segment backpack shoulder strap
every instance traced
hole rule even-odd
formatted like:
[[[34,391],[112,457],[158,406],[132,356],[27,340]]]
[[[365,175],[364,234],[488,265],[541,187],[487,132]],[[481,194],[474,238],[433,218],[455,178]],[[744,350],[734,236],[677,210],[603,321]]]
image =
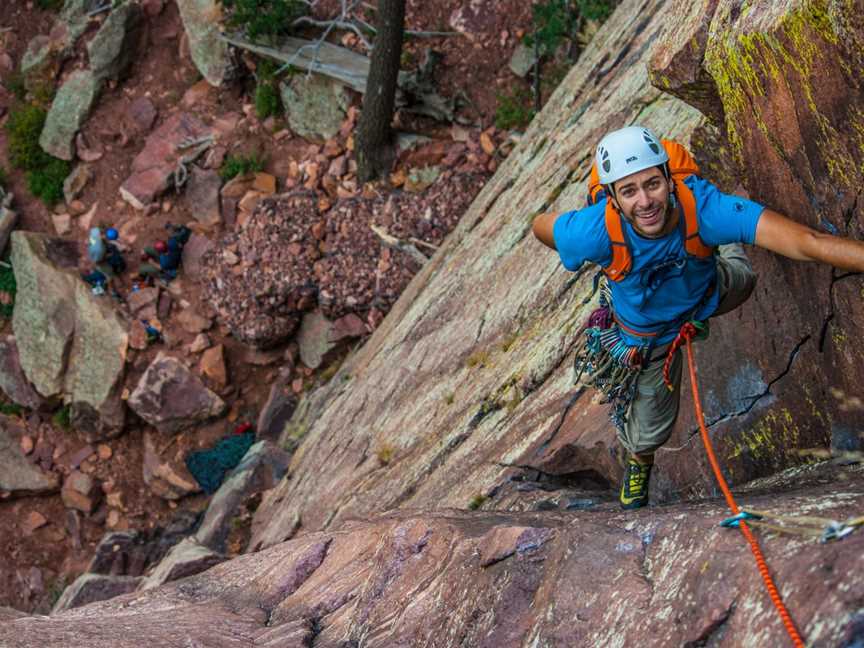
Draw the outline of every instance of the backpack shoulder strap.
[[[675,179],[676,196],[682,207],[684,218],[684,243],[686,252],[691,256],[703,258],[709,257],[714,253],[714,249],[706,245],[699,235],[699,225],[697,215],[695,196],[682,180]]]
[[[661,142],[669,157],[669,167],[672,177],[677,180],[682,180],[691,175],[699,175],[700,171],[699,167],[695,160],[688,150],[681,144],[673,140],[667,140],[663,139]]]
[[[593,205],[597,203],[606,195],[604,188],[601,184],[599,178],[599,174],[596,162],[592,164],[588,187],[587,205]]]
[[[607,233],[610,239],[612,258],[611,263],[602,270],[610,281],[622,281],[632,268],[632,258],[629,247],[626,241],[620,214],[612,204],[611,200],[607,200],[604,217]]]

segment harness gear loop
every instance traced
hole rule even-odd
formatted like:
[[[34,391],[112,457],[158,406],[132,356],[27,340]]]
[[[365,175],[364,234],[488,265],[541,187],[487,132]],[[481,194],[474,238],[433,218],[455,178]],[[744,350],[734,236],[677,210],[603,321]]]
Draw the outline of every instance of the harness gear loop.
[[[750,546],[767,591],[795,648],[805,648],[805,645],[788,610],[783,602],[771,575],[757,539],[753,534],[743,516],[722,473],[707,430],[698,389],[697,372],[691,343],[697,334],[697,327],[690,321],[682,326],[674,342],[670,347],[664,367],[664,379],[669,386],[668,369],[675,352],[682,344],[686,344],[687,357],[691,387],[696,415],[699,425],[700,432],[707,455],[717,481],[729,507],[737,519],[738,527]]]

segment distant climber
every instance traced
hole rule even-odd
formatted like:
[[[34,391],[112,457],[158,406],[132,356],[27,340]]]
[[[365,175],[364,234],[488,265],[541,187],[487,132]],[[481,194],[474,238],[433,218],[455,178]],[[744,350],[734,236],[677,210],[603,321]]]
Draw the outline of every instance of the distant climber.
[[[864,242],[818,232],[748,199],[723,193],[698,175],[699,169],[687,151],[676,142],[660,141],[648,128],[633,126],[608,133],[597,147],[587,207],[578,210],[538,215],[533,222],[533,234],[545,245],[557,251],[566,270],[577,271],[586,260],[601,266],[605,275],[600,290],[600,306],[589,317],[584,346],[576,358],[577,377],[585,376],[584,383],[601,391],[612,406],[611,412],[620,443],[629,452],[620,493],[621,507],[631,509],[647,505],[649,480],[655,451],[668,440],[678,415],[682,364],[679,352],[671,360],[671,391],[663,382],[663,365],[670,344],[684,323],[693,322],[707,334],[707,319],[730,312],[749,298],[757,280],[741,243],[754,244],[795,260],[820,261],[848,271],[864,271]]]
[[[191,230],[183,225],[173,225],[169,223],[165,227],[171,234],[167,241],[161,240],[156,242],[152,247],[148,247],[144,249],[143,259],[150,259],[158,263],[158,267],[148,263],[142,264],[139,268],[139,275],[146,277],[154,277],[159,276],[166,281],[176,278],[182,261],[182,252],[191,235]]]
[[[118,238],[116,229],[109,227],[104,237],[100,227],[92,227],[89,232],[87,246],[88,257],[94,265],[94,269],[88,273],[82,273],[82,279],[90,285],[94,294],[99,295],[103,294],[109,290],[111,279],[126,271],[126,262],[119,248],[114,242]],[[112,295],[117,292],[112,290]]]

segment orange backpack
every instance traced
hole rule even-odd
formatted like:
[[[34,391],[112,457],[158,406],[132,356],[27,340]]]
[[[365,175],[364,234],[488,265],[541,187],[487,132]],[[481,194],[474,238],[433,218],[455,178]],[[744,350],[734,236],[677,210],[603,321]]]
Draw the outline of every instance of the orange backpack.
[[[700,237],[696,208],[696,202],[692,192],[682,181],[687,177],[699,173],[699,168],[692,156],[682,145],[670,140],[660,140],[669,157],[669,167],[675,187],[675,194],[681,205],[684,216],[683,229],[684,243],[686,252],[693,257],[702,258],[710,257],[714,253],[714,249],[704,244]],[[605,212],[605,226],[612,245],[612,262],[602,269],[608,279],[618,282],[624,279],[632,268],[632,255],[625,239],[621,215],[613,205],[611,200],[607,200]],[[596,162],[592,167],[588,188],[588,204],[593,205],[606,196],[605,191],[599,180]]]

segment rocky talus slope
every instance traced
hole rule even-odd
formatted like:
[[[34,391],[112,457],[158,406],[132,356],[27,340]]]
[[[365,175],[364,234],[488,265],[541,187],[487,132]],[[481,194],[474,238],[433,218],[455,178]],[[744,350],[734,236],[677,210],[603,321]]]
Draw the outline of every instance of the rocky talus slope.
[[[395,646],[780,646],[787,640],[760,582],[752,558],[737,533],[716,527],[726,512],[714,489],[688,403],[670,445],[659,454],[653,497],[663,504],[625,516],[606,500],[621,471],[604,407],[572,388],[571,354],[587,311],[593,268],[569,274],[529,234],[534,213],[581,207],[593,146],[606,130],[637,122],[689,145],[704,162],[705,175],[727,190],[738,190],[814,227],[861,238],[864,117],[861,112],[864,23],[860,3],[829,0],[773,2],[624,0],[431,262],[419,273],[366,345],[344,363],[329,385],[303,401],[282,435],[283,444],[300,442],[286,476],[257,509],[250,554],[152,590],[41,618],[0,612],[0,646]],[[843,519],[864,510],[864,479],[860,467],[803,466],[805,449],[857,450],[862,444],[861,278],[752,251],[760,285],[747,305],[713,323],[711,338],[697,349],[702,391],[717,450],[734,486],[761,478],[758,488],[743,489],[739,499],[751,508]],[[854,647],[864,635],[864,533],[828,544],[760,531],[770,565],[809,645]]]

